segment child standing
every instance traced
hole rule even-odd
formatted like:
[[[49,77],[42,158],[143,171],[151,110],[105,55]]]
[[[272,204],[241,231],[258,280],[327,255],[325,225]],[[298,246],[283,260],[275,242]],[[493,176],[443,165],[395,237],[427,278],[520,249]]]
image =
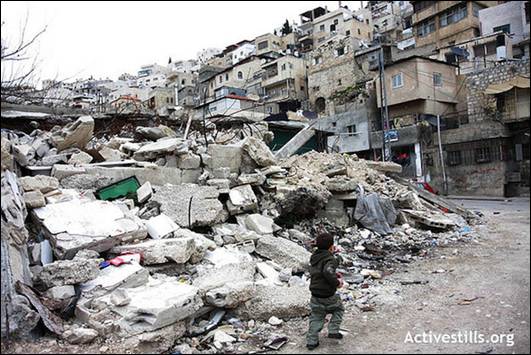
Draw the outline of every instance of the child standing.
[[[328,338],[342,339],[343,335],[339,331],[343,316],[344,310],[340,296],[336,292],[338,287],[342,287],[343,281],[341,277],[336,271],[339,263],[333,254],[335,250],[333,236],[328,233],[320,233],[316,239],[316,249],[310,259],[310,272],[311,278],[310,289],[312,297],[310,303],[311,312],[309,325],[309,329],[307,335],[307,348],[311,350],[315,349],[319,344],[319,333],[324,325],[326,314],[332,314],[328,327]]]

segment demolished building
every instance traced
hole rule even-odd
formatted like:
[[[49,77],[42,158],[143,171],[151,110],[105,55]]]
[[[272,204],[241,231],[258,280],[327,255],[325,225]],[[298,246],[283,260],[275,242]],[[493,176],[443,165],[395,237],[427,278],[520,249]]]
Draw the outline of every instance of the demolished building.
[[[214,118],[205,124],[211,129],[191,130],[185,139],[182,130],[165,126],[136,128],[130,136],[94,137],[94,120],[88,115],[52,131],[35,131],[29,135],[7,130],[2,131],[2,315],[2,336],[25,335],[42,320],[47,332],[72,344],[111,339],[135,352],[164,352],[185,344],[199,351],[235,351],[248,345],[245,339],[258,337],[256,327],[273,316],[285,320],[307,315],[309,311],[308,262],[315,233],[325,229],[336,234],[348,282],[342,292],[349,293],[365,284],[369,285],[378,273],[363,271],[378,269],[411,253],[413,246],[418,250],[432,245],[435,238],[441,243],[462,239],[462,228],[475,218],[473,214],[391,176],[402,169],[398,164],[369,162],[352,155],[311,151],[301,155],[293,155],[298,149],[289,149],[280,154],[271,151],[267,144],[272,139],[267,122],[246,123],[254,129],[218,131]],[[370,256],[376,249],[387,256],[375,262]],[[268,333],[255,347],[262,350],[272,334]],[[201,343],[193,343],[191,339],[200,336]],[[27,169],[33,166],[46,167],[40,170]]]

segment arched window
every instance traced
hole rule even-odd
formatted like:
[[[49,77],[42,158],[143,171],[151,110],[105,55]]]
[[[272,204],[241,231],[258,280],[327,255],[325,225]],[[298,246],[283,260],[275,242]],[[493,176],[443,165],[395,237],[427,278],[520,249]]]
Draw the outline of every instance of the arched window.
[[[239,80],[243,79],[243,73],[240,71],[238,71],[237,75],[238,79],[241,79]]]

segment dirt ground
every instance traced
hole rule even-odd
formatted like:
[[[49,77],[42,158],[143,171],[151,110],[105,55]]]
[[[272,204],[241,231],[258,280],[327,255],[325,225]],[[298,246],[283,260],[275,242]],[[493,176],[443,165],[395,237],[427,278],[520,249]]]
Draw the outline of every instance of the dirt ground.
[[[321,346],[313,351],[306,350],[304,336],[308,321],[301,322],[301,328],[294,334],[290,334],[290,342],[281,349],[282,353],[530,353],[530,216],[528,199],[519,199],[511,202],[489,201],[461,201],[465,206],[484,213],[489,222],[481,228],[481,236],[473,243],[435,249],[434,257],[399,267],[396,272],[383,279],[377,291],[380,295],[375,298],[377,305],[375,311],[362,313],[356,309],[345,314],[344,327],[348,332],[342,341],[326,338],[326,329],[321,334]],[[428,284],[400,285],[402,280],[428,281]],[[478,341],[465,343],[465,332],[469,339],[486,339],[482,344]],[[427,343],[414,343],[415,338],[421,342],[425,331]],[[439,338],[447,333],[449,338]],[[447,272],[433,273],[442,269]],[[430,331],[433,342],[429,342]],[[454,342],[445,344],[441,341]]]
[[[463,201],[464,206],[484,213],[489,223],[480,227],[480,237],[471,242],[432,249],[434,255],[410,264],[400,264],[391,275],[384,277],[370,292],[378,294],[374,299],[376,306],[373,312],[361,312],[357,307],[349,306],[344,319],[345,338],[340,341],[326,338],[326,330],[322,331],[320,347],[311,352],[306,349],[304,336],[308,323],[307,319],[287,321],[277,329],[278,333],[287,335],[290,340],[278,353],[530,353],[530,292],[530,222],[529,199],[518,199],[511,202],[489,201]],[[97,342],[87,345],[76,346],[50,337],[43,337],[36,341],[20,341],[9,344],[2,343],[2,353],[71,353],[128,352],[123,348]],[[464,340],[464,334],[481,336],[490,341],[492,336],[501,337],[501,342],[479,343],[412,343],[415,339],[420,340],[424,331],[427,338],[431,331],[432,339],[443,335],[454,336],[454,340]],[[400,281],[429,281],[425,284],[401,285]]]

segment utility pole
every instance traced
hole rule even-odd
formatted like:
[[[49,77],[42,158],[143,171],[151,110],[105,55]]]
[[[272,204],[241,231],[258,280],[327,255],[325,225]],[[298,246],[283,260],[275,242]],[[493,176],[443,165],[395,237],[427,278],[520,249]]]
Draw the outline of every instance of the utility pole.
[[[440,115],[437,115],[437,125],[438,141],[440,160],[443,177],[443,193],[444,195],[448,195],[448,184],[447,177],[445,171],[445,166],[442,148],[441,138],[440,129]]]
[[[385,76],[384,71],[384,62],[383,47],[381,41],[381,35],[379,38],[380,47],[379,54],[379,66],[380,86],[381,108],[382,134],[382,161],[391,161],[391,153],[390,142],[386,143],[386,133],[389,128],[389,122],[387,102],[386,95]]]

